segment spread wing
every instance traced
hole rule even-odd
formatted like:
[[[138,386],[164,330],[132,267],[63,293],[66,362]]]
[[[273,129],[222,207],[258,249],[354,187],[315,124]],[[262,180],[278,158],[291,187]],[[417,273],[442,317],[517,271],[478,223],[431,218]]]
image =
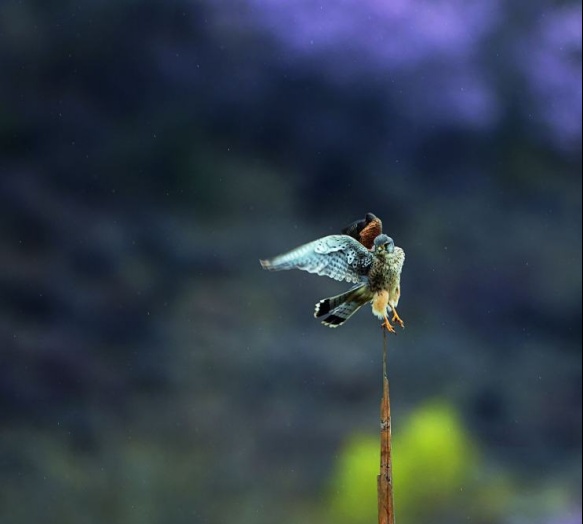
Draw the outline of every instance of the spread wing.
[[[264,269],[275,271],[293,269],[298,269],[317,274],[330,277],[336,280],[357,283],[361,282],[368,273],[374,256],[358,241],[347,235],[330,235],[301,246],[287,253],[268,260],[260,260],[261,264]]]

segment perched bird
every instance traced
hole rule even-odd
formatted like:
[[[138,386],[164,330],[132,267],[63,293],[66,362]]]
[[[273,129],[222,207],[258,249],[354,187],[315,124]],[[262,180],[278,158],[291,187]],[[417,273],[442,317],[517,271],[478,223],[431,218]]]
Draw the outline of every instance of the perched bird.
[[[375,238],[382,233],[382,221],[372,213],[366,213],[365,218],[353,222],[344,228],[342,229],[342,233],[351,236],[357,240],[370,250],[373,246]]]
[[[395,245],[393,239],[384,234],[379,234],[374,240],[371,251],[357,240],[348,235],[330,235],[301,246],[289,252],[268,260],[259,260],[264,269],[273,271],[297,269],[330,277],[336,280],[350,282],[356,285],[344,293],[319,301],[315,308],[315,317],[325,317],[322,323],[330,327],[336,327],[341,325],[366,303],[372,302],[372,313],[381,320],[388,331],[395,333],[393,325],[389,321],[387,314],[392,311],[392,321],[404,327],[403,323],[396,310],[400,295],[400,278],[405,256],[404,251]]]

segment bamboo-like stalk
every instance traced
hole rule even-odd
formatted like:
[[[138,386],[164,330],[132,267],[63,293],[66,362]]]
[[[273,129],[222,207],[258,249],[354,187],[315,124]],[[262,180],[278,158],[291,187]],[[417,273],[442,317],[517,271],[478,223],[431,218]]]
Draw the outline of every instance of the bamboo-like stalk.
[[[380,410],[381,436],[380,473],[377,478],[378,512],[378,524],[395,524],[392,469],[391,425],[391,414],[390,405],[389,384],[387,372],[387,341],[386,332],[383,328],[383,393]]]

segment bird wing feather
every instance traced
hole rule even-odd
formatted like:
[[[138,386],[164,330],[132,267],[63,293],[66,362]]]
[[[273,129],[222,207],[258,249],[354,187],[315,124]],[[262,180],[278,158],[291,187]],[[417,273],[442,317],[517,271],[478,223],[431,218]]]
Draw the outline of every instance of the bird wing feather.
[[[402,270],[404,264],[405,258],[405,253],[403,249],[399,247],[395,246],[394,251],[395,257],[395,262],[396,268],[395,266],[396,273],[400,274]]]
[[[260,260],[263,268],[274,271],[293,269],[298,269],[335,279],[335,280],[356,283],[362,282],[368,273],[373,259],[372,253],[356,240],[346,235],[330,235],[298,247],[286,253],[268,260]]]

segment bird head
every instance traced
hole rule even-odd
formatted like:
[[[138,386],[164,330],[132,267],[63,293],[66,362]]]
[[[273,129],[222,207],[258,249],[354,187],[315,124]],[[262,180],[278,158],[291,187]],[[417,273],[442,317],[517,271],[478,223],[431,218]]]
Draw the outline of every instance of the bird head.
[[[395,245],[393,239],[385,234],[381,234],[376,237],[374,241],[375,252],[380,252],[385,251],[389,253],[393,253]]]
[[[377,219],[376,215],[375,215],[372,213],[368,212],[365,216],[365,223],[368,224],[372,222]]]

